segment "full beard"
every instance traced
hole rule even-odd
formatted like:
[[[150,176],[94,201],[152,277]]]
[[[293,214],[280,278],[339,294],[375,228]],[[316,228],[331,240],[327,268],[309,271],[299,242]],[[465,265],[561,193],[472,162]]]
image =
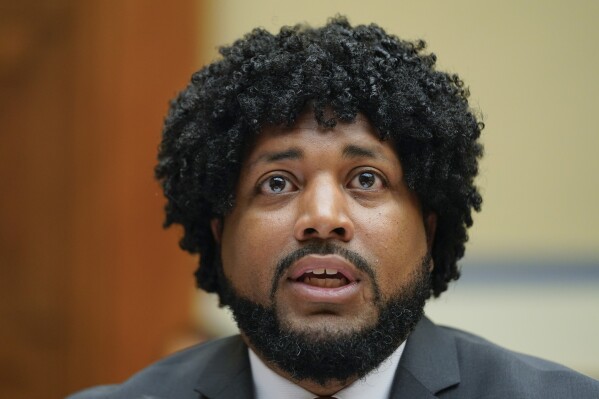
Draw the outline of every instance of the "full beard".
[[[423,257],[408,280],[394,293],[384,300],[380,296],[380,291],[376,282],[374,270],[357,254],[328,245],[303,249],[281,261],[273,280],[271,295],[272,305],[266,306],[256,303],[237,293],[218,265],[221,288],[220,298],[222,304],[230,307],[239,328],[262,359],[284,372],[296,381],[309,380],[324,386],[327,382],[334,381],[344,382],[350,379],[359,379],[375,369],[399,347],[423,316],[425,302],[430,296],[430,271],[431,257],[429,253]],[[376,309],[378,310],[378,318],[374,325],[352,328],[344,330],[333,330],[324,326],[317,331],[298,331],[289,327],[280,317],[274,300],[279,276],[297,258],[309,253],[337,253],[349,259],[372,278]]]

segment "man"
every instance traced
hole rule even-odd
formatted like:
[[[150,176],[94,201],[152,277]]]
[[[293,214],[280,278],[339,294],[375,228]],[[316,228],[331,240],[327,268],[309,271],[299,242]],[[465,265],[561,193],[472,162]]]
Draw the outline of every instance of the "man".
[[[223,58],[199,71],[175,101],[166,120],[156,173],[168,198],[166,225],[181,224],[184,228],[181,247],[202,257],[196,276],[200,288],[217,293],[223,306],[230,306],[242,334],[190,348],[145,369],[121,385],[88,390],[72,398],[341,398],[599,398],[599,383],[561,366],[505,350],[464,332],[438,327],[423,317],[424,301],[445,291],[449,282],[459,277],[457,263],[463,256],[473,210],[479,211],[482,199],[474,183],[482,148],[478,141],[482,125],[468,107],[467,91],[458,77],[435,70],[435,55],[423,53],[424,44],[401,41],[374,25],[352,27],[344,18],[336,18],[318,30],[301,26],[283,29],[277,36],[258,29],[221,51]]]

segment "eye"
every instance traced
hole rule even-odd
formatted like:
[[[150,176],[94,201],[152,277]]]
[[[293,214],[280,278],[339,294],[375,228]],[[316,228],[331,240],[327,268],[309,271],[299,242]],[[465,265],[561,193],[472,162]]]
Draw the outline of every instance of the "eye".
[[[371,171],[362,171],[352,178],[347,187],[354,189],[369,190],[376,190],[381,189],[385,186],[385,182],[378,174]]]
[[[287,177],[280,175],[271,175],[263,181],[260,184],[258,188],[261,193],[269,195],[274,194],[280,194],[293,191],[297,188]]]

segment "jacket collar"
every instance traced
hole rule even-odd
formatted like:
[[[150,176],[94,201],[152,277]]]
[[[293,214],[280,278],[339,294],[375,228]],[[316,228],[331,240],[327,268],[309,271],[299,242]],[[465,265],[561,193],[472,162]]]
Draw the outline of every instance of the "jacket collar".
[[[247,347],[240,336],[233,336],[217,342],[202,363],[201,367],[198,371],[198,381],[194,390],[200,394],[200,398],[219,399],[231,399],[229,398],[249,399],[253,399],[253,384],[247,349]]]
[[[460,383],[460,373],[455,340],[449,334],[444,334],[442,329],[436,326],[425,316],[418,324],[407,340],[406,347],[396,373],[391,398],[434,398],[436,393]]]

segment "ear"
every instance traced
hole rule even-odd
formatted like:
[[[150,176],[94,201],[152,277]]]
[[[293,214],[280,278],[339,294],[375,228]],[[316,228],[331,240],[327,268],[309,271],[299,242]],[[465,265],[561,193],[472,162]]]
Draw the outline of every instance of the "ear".
[[[430,211],[425,214],[424,219],[424,225],[426,234],[428,251],[431,252],[433,247],[436,230],[437,224],[437,213]]]
[[[215,218],[211,219],[210,224],[211,230],[213,237],[217,244],[220,244],[222,237],[222,219],[220,218]]]

